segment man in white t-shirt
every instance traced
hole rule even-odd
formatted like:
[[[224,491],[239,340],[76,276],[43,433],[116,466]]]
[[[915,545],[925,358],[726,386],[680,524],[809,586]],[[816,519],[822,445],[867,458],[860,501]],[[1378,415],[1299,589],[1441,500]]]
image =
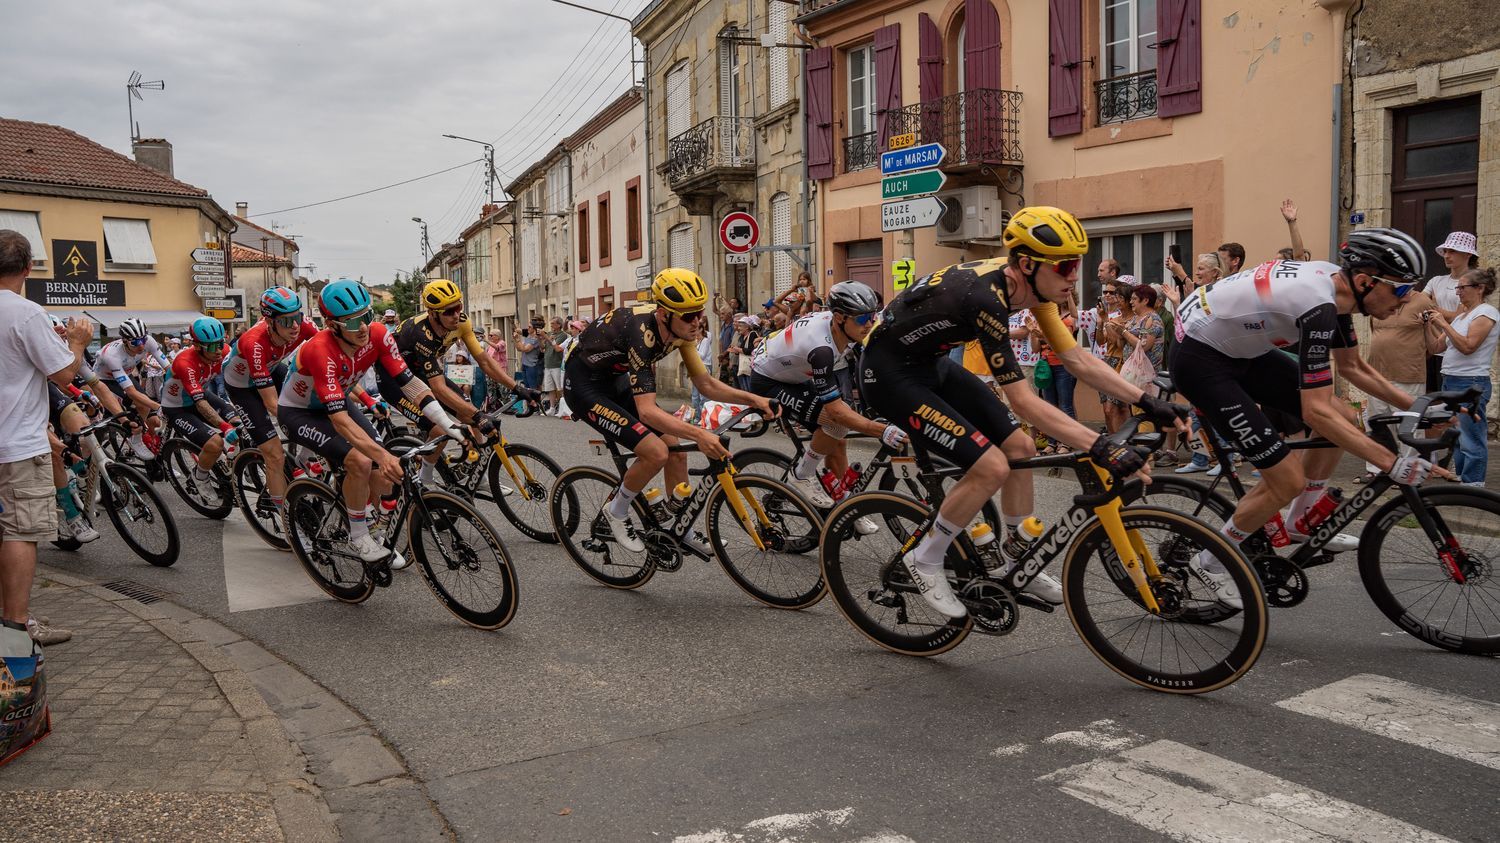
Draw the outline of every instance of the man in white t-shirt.
[[[31,656],[32,637],[46,638],[47,629],[28,630],[30,592],[37,562],[37,542],[56,539],[57,531],[52,455],[48,432],[48,379],[65,388],[78,370],[84,349],[93,336],[93,325],[86,319],[74,320],[67,328],[66,343],[54,332],[44,308],[23,298],[24,283],[31,270],[32,254],[29,241],[18,232],[0,228],[0,383],[7,384],[9,398],[0,404],[0,470],[0,608],[0,655]]]

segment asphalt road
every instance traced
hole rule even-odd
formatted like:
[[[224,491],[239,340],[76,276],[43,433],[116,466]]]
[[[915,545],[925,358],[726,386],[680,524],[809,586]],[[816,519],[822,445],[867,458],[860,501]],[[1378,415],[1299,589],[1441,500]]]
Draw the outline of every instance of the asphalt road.
[[[611,591],[585,578],[558,547],[527,541],[489,504],[481,504],[505,539],[520,578],[520,606],[514,622],[498,632],[473,631],[445,612],[413,571],[359,607],[323,600],[289,556],[270,553],[240,524],[208,521],[192,513],[163,485],[184,534],[184,557],[170,570],[140,563],[112,534],[72,554],[45,548],[43,562],[94,579],[128,579],[170,592],[170,599],[216,619],[285,658],[362,712],[402,756],[461,839],[751,841],[926,841],[1033,837],[1051,840],[1220,839],[1496,839],[1500,815],[1500,663],[1438,651],[1400,632],[1372,607],[1350,562],[1315,569],[1311,596],[1300,608],[1273,611],[1270,642],[1253,672],[1229,689],[1199,698],[1139,690],[1113,674],[1081,645],[1064,614],[1025,613],[1018,631],[1001,640],[975,636],[950,654],[927,660],[891,655],[867,642],[826,601],[800,613],[764,608],[740,592],[715,566],[693,561],[634,592]],[[595,461],[585,428],[552,419],[506,420],[511,440],[541,445],[564,466]],[[1066,479],[1038,478],[1038,513],[1059,512],[1074,492]]]

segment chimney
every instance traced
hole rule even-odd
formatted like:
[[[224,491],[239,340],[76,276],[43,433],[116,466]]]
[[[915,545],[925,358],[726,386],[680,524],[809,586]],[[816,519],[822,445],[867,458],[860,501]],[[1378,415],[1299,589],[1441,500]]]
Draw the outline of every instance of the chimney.
[[[248,202],[236,202],[235,207],[235,215],[241,218],[248,219],[249,213],[248,214],[249,209]]]
[[[141,138],[133,141],[133,153],[137,162],[160,172],[170,177],[173,176],[173,151],[171,143],[164,139]]]

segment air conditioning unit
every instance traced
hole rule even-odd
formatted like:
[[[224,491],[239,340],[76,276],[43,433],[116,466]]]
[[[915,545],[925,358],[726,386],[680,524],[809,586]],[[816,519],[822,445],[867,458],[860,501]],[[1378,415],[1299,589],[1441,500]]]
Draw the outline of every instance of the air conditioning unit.
[[[976,185],[938,193],[935,197],[945,206],[935,228],[937,243],[961,243],[984,240],[998,240],[1010,216],[1010,211],[1003,209],[998,187],[989,185]]]

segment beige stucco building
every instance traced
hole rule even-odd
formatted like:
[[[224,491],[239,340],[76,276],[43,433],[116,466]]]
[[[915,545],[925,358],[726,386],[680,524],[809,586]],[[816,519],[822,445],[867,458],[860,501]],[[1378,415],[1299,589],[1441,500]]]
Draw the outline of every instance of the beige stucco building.
[[[514,198],[514,212],[518,219],[516,241],[517,291],[517,318],[524,323],[534,316],[545,318],[570,315],[573,307],[573,277],[572,202],[570,160],[566,146],[559,144],[530,166],[505,189]]]
[[[607,106],[564,141],[572,161],[573,229],[575,233],[574,314],[589,320],[648,291],[652,276],[648,233],[645,224],[644,180],[646,173],[643,127],[645,117],[642,89],[633,88]]]

